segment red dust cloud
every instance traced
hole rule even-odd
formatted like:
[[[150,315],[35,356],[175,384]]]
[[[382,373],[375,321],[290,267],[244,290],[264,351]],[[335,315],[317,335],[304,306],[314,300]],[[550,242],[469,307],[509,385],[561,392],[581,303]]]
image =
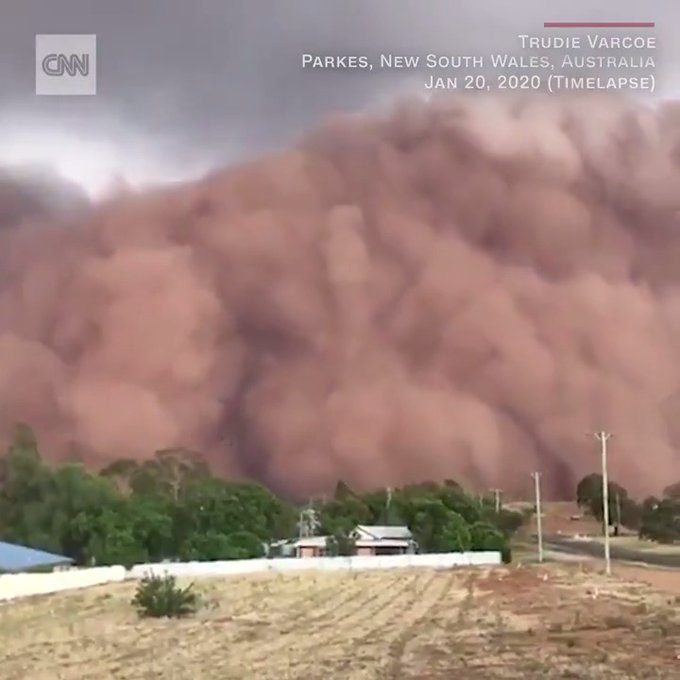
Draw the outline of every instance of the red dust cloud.
[[[600,465],[595,430],[610,429],[611,475],[636,493],[657,492],[680,475],[680,105],[654,109],[603,99],[474,100],[404,101],[384,118],[357,117],[330,122],[294,147],[172,189],[138,194],[123,192],[80,217],[24,220],[0,231],[0,426],[6,433],[16,420],[32,424],[48,457],[61,460],[76,453],[95,466],[122,457],[144,458],[163,447],[182,446],[206,452],[217,471],[237,477],[253,477],[295,496],[326,491],[340,478],[359,489],[448,477],[481,488],[495,485],[511,493],[531,493],[530,472],[541,469],[547,496],[571,496],[576,480]]]

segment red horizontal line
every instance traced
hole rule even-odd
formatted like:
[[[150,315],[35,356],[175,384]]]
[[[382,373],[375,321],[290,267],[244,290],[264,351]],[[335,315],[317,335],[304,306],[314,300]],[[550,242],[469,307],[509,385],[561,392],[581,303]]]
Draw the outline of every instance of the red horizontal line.
[[[544,22],[544,28],[655,28],[655,22]]]

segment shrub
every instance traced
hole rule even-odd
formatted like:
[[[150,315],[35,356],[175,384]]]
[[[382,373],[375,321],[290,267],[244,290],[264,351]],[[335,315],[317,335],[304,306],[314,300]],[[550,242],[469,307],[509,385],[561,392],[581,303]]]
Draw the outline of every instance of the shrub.
[[[163,576],[151,575],[143,578],[137,588],[132,604],[141,616],[158,618],[162,617],[177,618],[193,614],[198,607],[198,595],[192,590],[193,583],[184,588],[179,587],[174,576],[167,574]]]
[[[485,522],[476,522],[471,526],[470,530],[472,538],[472,550],[479,550],[500,551],[503,563],[508,564],[512,561],[511,548],[508,538],[494,526]]]

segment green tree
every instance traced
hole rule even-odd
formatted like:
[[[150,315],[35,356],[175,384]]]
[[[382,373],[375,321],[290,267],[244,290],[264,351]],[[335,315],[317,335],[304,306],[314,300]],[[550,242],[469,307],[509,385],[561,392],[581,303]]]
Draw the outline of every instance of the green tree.
[[[493,525],[487,522],[478,522],[473,524],[470,528],[472,544],[472,550],[487,551],[497,551],[501,553],[503,562],[508,563],[511,561],[511,551],[509,539]]]
[[[327,537],[326,542],[326,549],[329,556],[350,556],[354,554],[354,550],[355,542],[351,534],[347,534],[342,532],[338,532],[333,535]]]
[[[433,553],[466,551],[470,549],[471,541],[468,526],[463,517],[459,514],[447,508],[441,500],[427,496],[420,498],[411,496],[401,500],[401,510],[404,516],[408,518],[408,524],[418,544],[420,551]]]
[[[602,475],[595,473],[591,473],[580,480],[576,489],[576,499],[578,506],[589,511],[595,502],[602,502]]]
[[[641,512],[641,522],[639,532],[640,537],[649,539],[661,543],[669,544],[680,540],[680,501],[673,498],[658,499],[651,496],[643,502]]]
[[[507,509],[501,508],[499,512],[491,511],[486,511],[483,515],[483,520],[489,524],[493,525],[504,537],[509,538],[513,536],[525,522],[526,517],[522,513]]]
[[[247,532],[257,537],[261,544],[276,538],[288,537],[294,523],[294,514],[289,506],[259,484],[247,483],[235,483],[211,477],[191,481],[182,492],[176,504],[174,513],[175,541],[180,555],[193,554],[192,559],[199,559],[196,555],[199,543],[211,554],[227,551],[227,545],[222,538],[238,532]],[[207,542],[202,541],[201,536],[206,537]]]
[[[194,481],[211,478],[210,469],[197,452],[181,448],[172,448],[156,451],[151,459],[140,461],[126,459],[118,460],[104,468],[103,475],[114,479],[124,489],[142,495],[151,495],[166,496],[177,500],[185,488]]]
[[[58,538],[51,533],[52,522],[50,500],[54,490],[54,482],[51,470],[45,465],[40,455],[36,439],[30,427],[24,424],[20,424],[15,427],[8,452],[0,461],[0,535],[4,540],[50,551],[56,551],[60,548]]]
[[[609,522],[610,526],[616,525],[620,519],[622,525],[632,528],[638,528],[640,519],[640,511],[633,499],[630,498],[627,489],[614,482],[609,482],[607,487],[608,497]],[[594,473],[583,478],[577,486],[576,495],[578,505],[589,512],[594,518],[601,522],[603,521],[603,502],[602,475]]]
[[[265,555],[265,545],[262,540],[252,533],[247,531],[238,531],[228,535],[228,541],[229,549],[223,559],[245,559],[260,558]]]
[[[349,535],[358,524],[370,524],[371,514],[369,508],[360,498],[352,495],[346,495],[341,498],[333,500],[320,506],[318,510],[319,528],[321,534],[340,534]]]
[[[368,518],[362,523],[373,525],[401,525],[405,523],[404,518],[400,515],[398,502],[395,502],[395,498],[399,495],[399,491],[394,492],[393,490],[382,489],[361,495],[361,500],[366,507],[368,512]]]
[[[450,486],[444,486],[436,490],[436,497],[449,509],[463,517],[467,523],[473,523],[480,520],[482,512],[477,502],[463,492],[460,487]]]
[[[472,549],[472,542],[470,529],[468,524],[462,516],[452,511],[448,511],[448,517],[442,529],[441,534],[436,542],[434,552],[466,552]]]
[[[75,518],[82,515],[93,517],[99,514],[103,509],[110,508],[114,509],[121,500],[120,493],[114,484],[108,479],[89,472],[80,464],[66,464],[56,469],[52,476],[52,489],[49,497],[45,499],[45,505],[49,510],[51,518],[50,525],[52,534],[58,541],[62,553],[72,558],[79,564],[84,564],[88,559],[88,539],[84,539],[76,530]]]

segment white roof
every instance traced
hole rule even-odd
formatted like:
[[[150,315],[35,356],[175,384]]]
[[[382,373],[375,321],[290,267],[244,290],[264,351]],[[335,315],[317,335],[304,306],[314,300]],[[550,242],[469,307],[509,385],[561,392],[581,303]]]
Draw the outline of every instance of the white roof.
[[[355,547],[359,548],[363,547],[367,547],[400,548],[408,548],[411,539],[359,539],[354,542]]]
[[[357,525],[356,532],[366,539],[386,540],[411,540],[412,536],[411,531],[406,526],[400,525]]]
[[[325,547],[328,536],[312,536],[310,537],[303,537],[298,539],[293,542],[293,545],[299,547]]]

